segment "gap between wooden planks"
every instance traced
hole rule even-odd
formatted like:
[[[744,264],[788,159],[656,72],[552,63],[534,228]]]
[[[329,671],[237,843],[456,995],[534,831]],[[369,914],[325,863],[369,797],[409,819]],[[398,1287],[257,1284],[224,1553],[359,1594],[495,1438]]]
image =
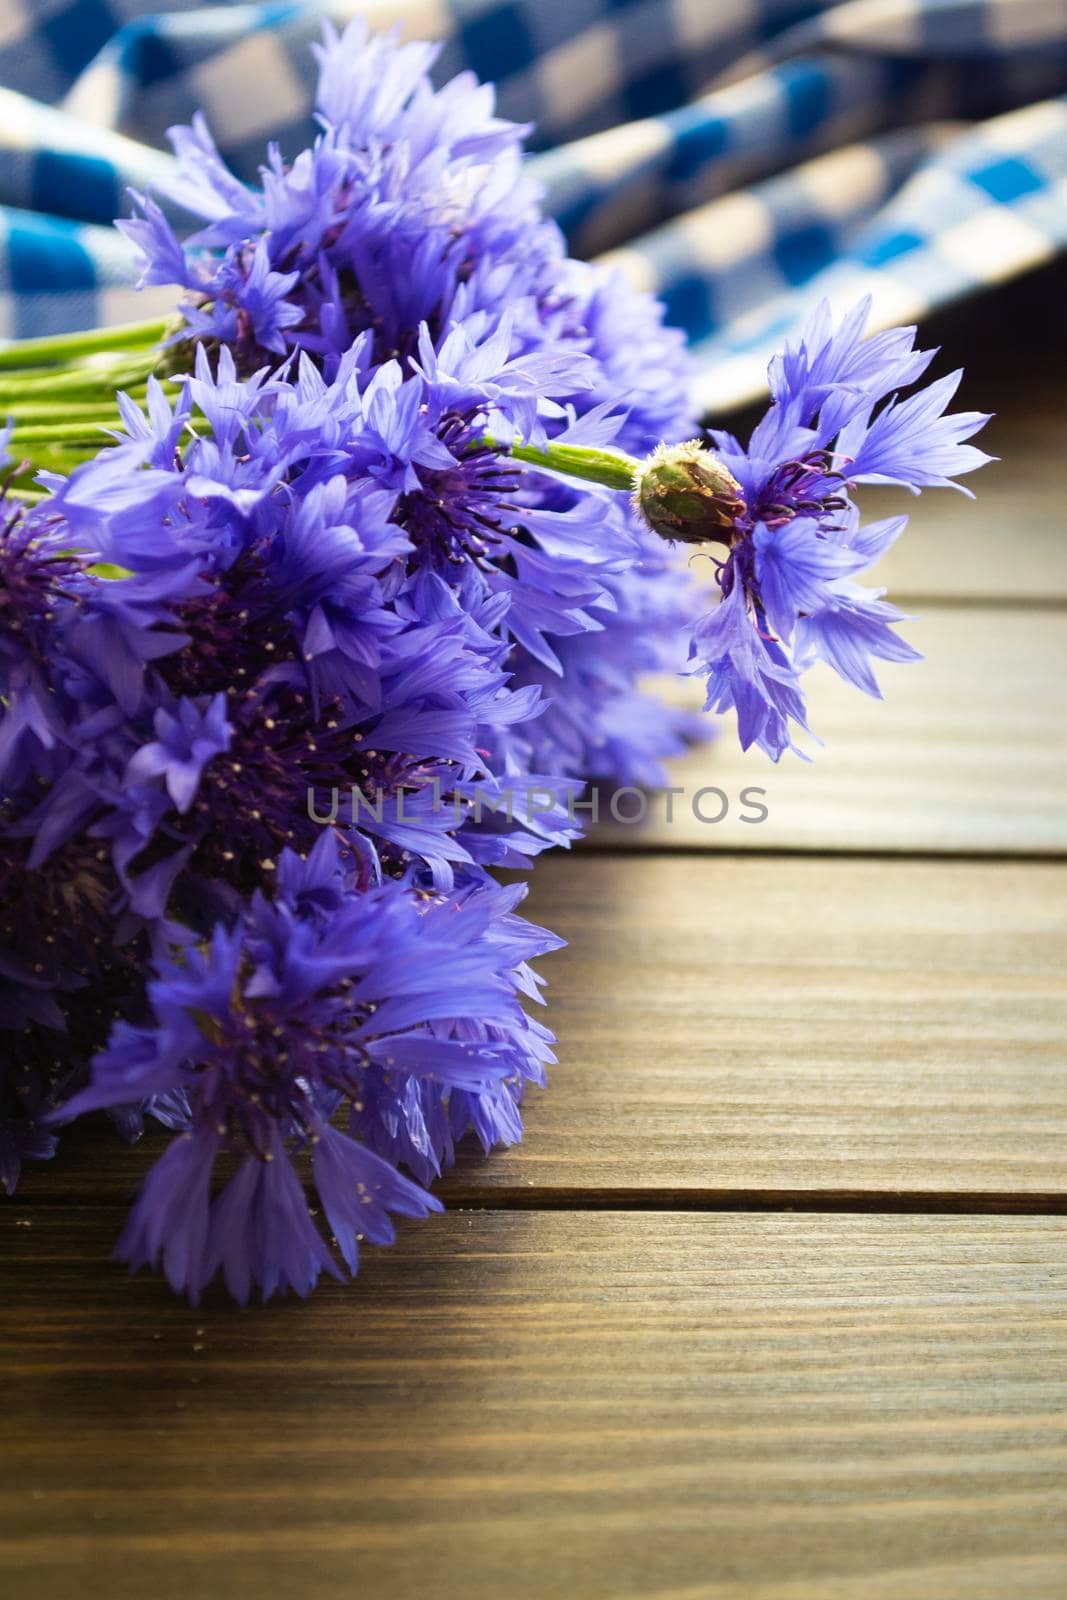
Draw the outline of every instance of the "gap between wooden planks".
[[[1067,1224],[1053,1219],[455,1213],[402,1227],[395,1248],[367,1253],[357,1290],[326,1284],[307,1305],[281,1302],[239,1313],[214,1292],[200,1309],[177,1304],[156,1278],[125,1279],[105,1258],[118,1208],[58,1210],[22,1240],[4,1350],[6,1470],[0,1485],[5,1592],[24,1600],[216,1599],[232,1593],[332,1600],[358,1592],[404,1600],[614,1600],[635,1595],[664,1600],[900,1600],[1059,1600],[1067,1555],[1067,1389],[1062,1328],[1067,1305]]]

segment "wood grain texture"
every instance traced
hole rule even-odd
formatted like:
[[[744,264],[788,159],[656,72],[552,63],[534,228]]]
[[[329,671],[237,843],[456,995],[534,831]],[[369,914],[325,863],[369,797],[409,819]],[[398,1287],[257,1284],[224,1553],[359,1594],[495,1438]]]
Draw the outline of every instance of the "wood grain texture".
[[[760,751],[740,752],[733,723],[724,719],[717,739],[671,764],[671,782],[686,792],[675,800],[670,823],[664,796],[652,795],[643,823],[612,822],[607,795],[601,797],[601,824],[591,844],[603,848],[716,849],[1024,854],[1067,853],[1067,612],[1009,608],[951,609],[932,607],[901,630],[926,657],[921,663],[879,666],[885,701],[872,701],[822,668],[808,675],[810,726],[824,742],[809,765],[788,754],[775,766]],[[694,680],[662,679],[663,692],[674,702],[698,710],[703,696]],[[758,824],[743,821],[742,789],[760,788],[769,816]],[[694,813],[693,797],[708,786],[722,789],[730,807],[720,823],[722,800],[712,793],[697,801],[705,822]],[[639,798],[625,795],[617,804],[626,816],[638,815]]]
[[[243,1312],[222,1304],[189,1310],[151,1279],[128,1280],[105,1260],[116,1215],[79,1209],[37,1217],[4,1235],[5,1470],[0,1486],[3,1592],[13,1600],[223,1599],[232,1594],[315,1600],[362,1594],[389,1600],[622,1600],[854,1600],[859,1595],[914,1600],[1053,1600],[1067,1575],[1067,1224],[1049,1219],[452,1214],[406,1228],[397,1247],[369,1255],[358,1289],[327,1286],[311,1302]]]
[[[1011,863],[885,862],[701,855],[679,858],[589,856],[547,858],[535,872],[529,914],[567,937],[570,949],[539,964],[549,980],[549,1017],[560,1041],[548,1091],[528,1097],[526,1141],[485,1159],[469,1143],[441,1191],[445,1198],[531,1204],[662,1203],[676,1196],[686,1203],[796,1204],[814,1196],[913,1195],[935,1203],[997,1204],[997,1196],[1067,1197],[1067,983],[1067,867]],[[56,1160],[27,1174],[27,1193],[47,1201],[127,1198],[162,1146],[160,1133],[129,1150],[110,1132],[80,1126],[68,1131]]]
[[[457,1178],[489,1192],[499,1186],[678,1193],[725,1190],[1067,1193],[1067,983],[1067,867],[1019,864],[701,857],[551,859],[535,875],[530,911],[571,941],[565,954],[544,963],[561,1057],[547,1093],[530,1097],[525,1144],[461,1168]]]

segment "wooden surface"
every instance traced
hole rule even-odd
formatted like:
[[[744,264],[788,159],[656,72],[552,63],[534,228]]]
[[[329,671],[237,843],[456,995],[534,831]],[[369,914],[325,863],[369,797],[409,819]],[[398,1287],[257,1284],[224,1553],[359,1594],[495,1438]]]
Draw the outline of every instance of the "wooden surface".
[[[369,1259],[359,1295],[328,1285],[310,1308],[283,1304],[239,1314],[220,1304],[196,1311],[175,1305],[155,1281],[138,1279],[116,1295],[96,1215],[74,1207],[24,1231],[19,1336],[4,1353],[6,1426],[19,1436],[19,1470],[0,1479],[0,1504],[15,1533],[6,1550],[21,1600],[134,1600],[232,1594],[289,1600],[490,1595],[516,1600],[724,1597],[1011,1597],[1060,1594],[1067,1540],[1067,1437],[1064,1433],[1063,1317],[1067,1314],[1067,1223],[1048,1218],[457,1213],[404,1228],[400,1244]]]
[[[824,680],[812,695],[813,724],[828,742],[811,768],[740,759],[729,735],[677,765],[678,786],[765,787],[765,824],[677,822],[602,829],[590,848],[538,864],[529,909],[571,941],[545,968],[561,1055],[548,1092],[530,1099],[526,1144],[486,1160],[468,1149],[441,1189],[447,1213],[403,1228],[393,1250],[369,1251],[357,1285],[241,1313],[216,1293],[197,1311],[107,1260],[125,1205],[154,1150],[117,1151],[102,1126],[72,1130],[56,1163],[34,1172],[0,1213],[0,1333],[3,1355],[0,1593],[8,1600],[229,1600],[232,1595],[322,1600],[1001,1600],[1060,1600],[1067,1591],[1067,765],[1067,515],[1062,508],[1063,372],[1062,282],[1048,277],[942,322],[946,365],[973,361],[965,403],[1000,409],[987,444],[1005,460],[975,480],[978,504],[925,495],[883,578],[910,611],[925,664],[885,671],[886,702],[867,702]]]
[[[775,766],[757,749],[743,754],[731,729],[672,764],[673,785],[683,788],[668,823],[665,798],[652,798],[646,822],[614,822],[606,801],[596,844],[615,850],[659,846],[672,850],[792,850],[1017,855],[1065,853],[1067,841],[1067,600],[1062,609],[1010,606],[963,608],[925,606],[919,619],[901,629],[925,658],[921,664],[878,665],[884,701],[864,697],[825,668],[809,673],[811,728],[825,742],[822,750],[807,740],[811,763],[787,755]],[[703,696],[694,680],[672,679],[660,684],[670,699],[699,711]],[[760,823],[743,822],[742,791],[751,786],[761,789],[768,816]],[[627,795],[616,804],[624,816],[636,816],[637,802]],[[694,810],[693,798],[703,790],[719,789],[730,805],[721,821],[723,798],[709,791]],[[936,509],[925,510],[931,529],[937,528]],[[1067,546],[1067,515],[1061,512],[1062,534]]]

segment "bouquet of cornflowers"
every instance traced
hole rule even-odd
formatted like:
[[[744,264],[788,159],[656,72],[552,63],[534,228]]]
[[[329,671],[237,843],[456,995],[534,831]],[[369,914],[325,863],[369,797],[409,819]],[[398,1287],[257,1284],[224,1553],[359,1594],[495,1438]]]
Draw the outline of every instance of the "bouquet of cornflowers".
[[[640,688],[649,671],[688,670],[707,678],[707,710],[735,713],[741,741],[778,759],[807,727],[801,674],[817,659],[876,696],[872,659],[914,660],[891,604],[855,580],[903,530],[904,516],[862,527],[851,495],[857,484],[944,485],[988,459],[965,442],[986,418],[945,412],[959,374],[899,399],[929,365],[907,329],[863,339],[866,306],[835,326],[824,306],[770,368],[771,405],[746,446],[724,432],[701,438],[688,408],[686,353],[654,302],[567,254],[520,159],[524,130],[494,117],[492,91],[465,74],[435,92],[432,47],[370,36],[359,21],[320,47],[319,139],[289,165],[272,149],[255,190],[227,171],[202,120],[172,133],[179,166],[169,200],[202,223],[182,242],[151,195],[121,227],[144,254],[144,283],[179,285],[184,297],[173,321],[30,342],[0,354],[0,410],[10,418],[0,537],[0,1182],[11,1193],[24,1159],[51,1156],[61,1122],[104,1107],[128,1137],[150,1119],[173,1134],[138,1195],[117,1250],[132,1267],[152,1263],[194,1301],[217,1272],[240,1301],[356,1271],[361,1241],[390,1242],[392,1217],[440,1209],[428,1188],[470,1129],[487,1149],[520,1139],[524,1086],[543,1083],[554,1040],[523,1004],[542,998],[530,962],[561,942],[516,914],[523,890],[493,877],[578,836],[575,798],[590,780],[654,786],[699,727]],[[710,608],[671,545],[707,544],[720,596]],[[305,1180],[316,1190],[324,1227],[309,1212]]]

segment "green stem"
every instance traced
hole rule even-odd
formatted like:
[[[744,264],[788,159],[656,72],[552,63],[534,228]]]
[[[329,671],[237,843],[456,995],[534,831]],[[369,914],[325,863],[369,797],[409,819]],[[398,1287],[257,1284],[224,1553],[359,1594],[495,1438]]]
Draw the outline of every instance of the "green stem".
[[[105,441],[101,434],[102,427],[106,426],[109,419],[103,418],[97,421],[72,421],[21,426],[16,422],[11,439],[11,448],[15,453],[22,444],[38,443],[95,442],[101,446]]]
[[[172,317],[12,342],[0,351],[0,370],[54,366],[72,359],[96,353],[143,349],[160,344],[177,326]]]
[[[108,441],[104,438],[97,440],[82,439],[75,441],[41,441],[20,450],[17,440],[13,448],[9,447],[9,452],[16,467],[20,467],[25,463],[25,470],[17,472],[15,480],[24,486],[29,485],[37,473],[43,469],[67,473],[82,461],[92,459],[98,454],[102,444],[106,445]]]
[[[0,420],[14,420],[17,427],[32,423],[84,421],[89,422],[98,421],[110,425],[119,423],[119,412],[111,405],[102,409],[101,403],[91,398],[71,401],[58,397],[41,401],[25,401],[17,400],[6,406],[0,392]],[[136,401],[144,398],[143,393],[132,395]]]
[[[54,396],[69,398],[102,396],[113,400],[116,392],[142,386],[153,373],[154,354],[134,365],[128,361],[95,371],[89,368],[50,370],[40,376],[19,373],[6,378],[0,377],[0,410],[25,400],[42,401]],[[164,384],[166,392],[175,392],[168,379]]]
[[[13,423],[8,452],[14,458],[16,475],[14,493],[31,504],[43,496],[30,480],[43,469],[66,474],[110,444],[105,429],[122,427],[116,397],[121,390],[143,408],[149,379],[158,374],[163,392],[170,397],[181,393],[182,382],[159,372],[163,359],[162,342],[181,325],[181,318],[171,317],[27,340],[0,347],[0,424]]]
[[[630,491],[634,488],[635,476],[640,464],[637,460],[620,452],[548,442],[546,450],[520,444],[512,445],[509,452],[512,458],[570,477],[599,484],[612,489]],[[504,447],[496,445],[503,453]]]

